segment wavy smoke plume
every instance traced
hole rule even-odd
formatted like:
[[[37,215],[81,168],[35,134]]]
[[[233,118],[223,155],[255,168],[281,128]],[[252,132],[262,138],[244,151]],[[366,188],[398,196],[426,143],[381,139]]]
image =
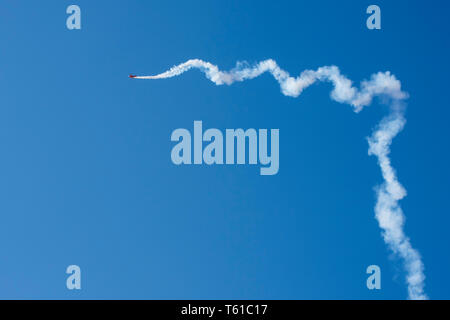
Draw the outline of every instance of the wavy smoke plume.
[[[337,102],[351,105],[355,112],[359,112],[366,106],[370,105],[374,96],[386,97],[390,107],[390,113],[382,119],[368,140],[369,146],[369,154],[377,157],[384,181],[377,189],[377,199],[375,207],[375,215],[382,232],[384,241],[395,254],[402,259],[406,273],[406,280],[408,288],[408,298],[413,299],[427,299],[424,290],[424,266],[418,251],[412,247],[410,240],[405,234],[403,228],[405,217],[399,204],[400,200],[406,196],[406,191],[399,182],[389,157],[391,143],[393,139],[403,128],[405,124],[404,109],[401,102],[407,98],[407,94],[401,90],[401,82],[389,72],[379,72],[372,75],[370,79],[362,82],[359,89],[353,86],[352,81],[344,76],[336,66],[329,66],[321,67],[316,70],[305,70],[297,77],[291,77],[288,72],[281,69],[274,60],[270,59],[262,61],[253,66],[243,63],[238,63],[235,68],[229,71],[222,71],[215,65],[199,59],[191,59],[160,74],[151,76],[136,76],[135,79],[163,79],[177,76],[193,68],[198,69],[204,73],[206,77],[217,85],[229,84],[255,78],[266,72],[270,73],[280,85],[281,91],[285,96],[298,97],[304,89],[318,81],[326,81],[332,84],[331,98]]]

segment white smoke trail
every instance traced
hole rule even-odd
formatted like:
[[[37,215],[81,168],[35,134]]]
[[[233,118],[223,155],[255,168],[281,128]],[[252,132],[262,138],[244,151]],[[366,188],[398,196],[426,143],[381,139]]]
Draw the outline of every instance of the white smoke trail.
[[[376,155],[385,182],[377,188],[377,200],[375,208],[375,214],[383,235],[384,240],[392,251],[402,259],[407,273],[406,280],[410,299],[427,299],[424,290],[424,267],[419,254],[412,246],[409,239],[403,231],[404,215],[398,203],[406,195],[406,191],[398,181],[395,171],[391,165],[389,156],[392,139],[403,129],[405,122],[401,101],[407,98],[407,94],[401,90],[401,82],[388,72],[379,72],[371,76],[370,80],[362,82],[359,90],[352,85],[352,81],[342,75],[336,66],[327,66],[312,70],[305,70],[297,77],[291,77],[288,72],[281,69],[274,60],[270,59],[260,62],[253,67],[245,63],[238,63],[236,67],[229,71],[220,71],[218,67],[210,63],[197,59],[193,59],[173,67],[169,70],[160,74],[152,76],[137,76],[136,79],[162,79],[177,76],[193,68],[200,69],[206,77],[217,85],[229,84],[255,78],[268,71],[277,80],[284,95],[294,97],[298,97],[303,90],[317,81],[327,81],[332,83],[333,87],[330,98],[341,103],[346,103],[352,106],[355,112],[359,112],[366,106],[370,105],[374,96],[388,97],[390,108],[390,114],[381,121],[369,139],[369,155]]]

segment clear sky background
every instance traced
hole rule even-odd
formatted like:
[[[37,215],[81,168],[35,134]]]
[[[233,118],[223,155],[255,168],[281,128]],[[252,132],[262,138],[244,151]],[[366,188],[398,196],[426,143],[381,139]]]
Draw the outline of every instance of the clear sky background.
[[[366,138],[387,110],[376,102],[359,114],[329,98],[330,84],[312,85],[298,99],[282,96],[278,85],[270,75],[230,86],[216,86],[195,70],[176,78],[157,81],[129,80],[128,74],[155,74],[191,58],[201,58],[229,70],[241,59],[252,63],[271,57],[292,74],[326,65],[338,65],[342,72],[357,83],[378,71],[393,71],[409,94],[406,126],[392,145],[393,164],[409,195],[400,202],[407,218],[405,230],[425,263],[426,293],[433,299],[450,298],[449,216],[450,156],[447,143],[450,136],[448,82],[450,49],[449,44],[448,1],[221,1],[4,1],[0,2],[0,151],[0,298],[122,299],[404,299],[407,295],[401,263],[391,257],[374,216],[375,186],[382,182],[375,156],[368,157]],[[280,172],[274,176],[259,176],[259,166],[174,166],[170,159],[170,133],[177,128],[192,128],[194,120],[202,120],[204,128],[280,128]],[[74,264],[82,267],[82,291],[66,290],[66,266]],[[370,292],[366,287],[366,267],[372,264],[381,266],[382,290]],[[66,29],[66,7],[72,3],[82,7],[82,30]],[[365,9],[372,3],[381,6],[382,30],[367,30]]]

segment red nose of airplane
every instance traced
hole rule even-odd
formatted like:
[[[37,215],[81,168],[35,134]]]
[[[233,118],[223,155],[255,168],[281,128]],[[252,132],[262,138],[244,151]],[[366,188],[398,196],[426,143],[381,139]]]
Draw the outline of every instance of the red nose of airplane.
[[[137,76],[133,75],[129,75],[129,78],[135,78]]]

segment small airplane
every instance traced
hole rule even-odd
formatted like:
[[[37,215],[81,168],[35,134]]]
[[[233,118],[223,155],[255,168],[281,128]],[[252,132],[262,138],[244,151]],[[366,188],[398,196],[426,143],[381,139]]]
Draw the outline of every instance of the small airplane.
[[[130,78],[135,78],[138,76],[130,74],[129,77]]]

